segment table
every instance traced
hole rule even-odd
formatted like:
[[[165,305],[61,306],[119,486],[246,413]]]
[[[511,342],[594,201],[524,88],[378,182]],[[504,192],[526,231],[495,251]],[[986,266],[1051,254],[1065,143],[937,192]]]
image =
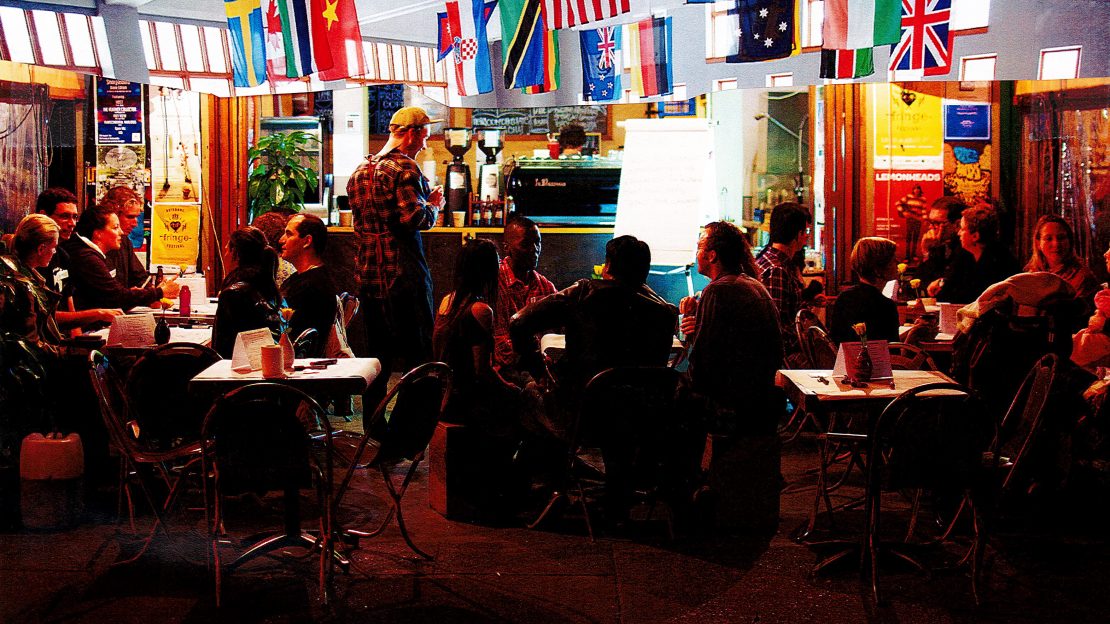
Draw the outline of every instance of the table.
[[[132,308],[128,314],[153,313],[158,317],[163,315],[168,325],[175,326],[212,325],[215,319],[217,304],[214,300],[202,299],[198,301],[194,300],[191,304],[191,315],[181,317],[179,309],[180,301],[175,299],[172,307],[164,315],[161,309],[154,309],[143,306]]]
[[[558,360],[566,350],[566,336],[563,334],[546,334],[541,337],[540,344],[542,353],[553,360]],[[671,353],[672,357],[682,352],[684,345],[678,338],[673,338],[672,341]]]
[[[955,334],[937,333],[934,340],[922,341],[916,345],[923,350],[931,354],[943,353],[948,354],[952,353],[955,338]],[[913,323],[899,326],[899,339],[903,341],[907,334],[914,327]]]
[[[775,384],[782,388],[793,403],[810,412],[825,412],[831,410],[865,410],[878,412],[900,394],[913,388],[930,383],[956,383],[949,376],[937,371],[893,370],[893,381],[869,383],[866,387],[856,388],[843,382],[843,377],[834,378],[831,370],[797,370],[778,370]]]
[[[184,342],[209,346],[212,332],[210,327],[197,328],[179,327],[170,327],[170,342]],[[83,335],[97,337],[106,342],[110,329],[106,327],[95,331],[87,333]],[[159,346],[155,344],[151,344],[144,347],[124,347],[118,345],[106,345],[106,349],[116,349],[139,350],[143,351]]]
[[[231,370],[231,360],[226,359],[217,362],[194,377],[190,382],[190,391],[221,394],[241,386],[262,381],[286,384],[297,388],[312,396],[334,396],[362,394],[381,372],[381,362],[376,358],[341,358],[325,369],[310,369],[306,366],[315,359],[295,359],[295,366],[305,366],[304,370],[298,370],[281,378],[264,378],[260,369],[242,373]]]

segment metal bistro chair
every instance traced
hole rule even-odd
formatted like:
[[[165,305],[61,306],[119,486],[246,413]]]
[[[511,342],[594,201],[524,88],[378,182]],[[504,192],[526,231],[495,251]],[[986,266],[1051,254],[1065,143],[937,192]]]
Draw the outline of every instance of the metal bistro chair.
[[[868,435],[870,448],[867,475],[866,506],[866,525],[863,542],[852,545],[862,549],[861,562],[865,571],[870,573],[872,594],[877,604],[881,601],[879,561],[883,554],[892,554],[919,569],[925,567],[907,552],[910,545],[905,539],[900,542],[882,541],[880,533],[884,493],[905,490],[925,490],[944,493],[960,492],[965,496],[972,513],[974,533],[969,550],[961,562],[970,562],[972,593],[978,604],[978,573],[986,537],[981,512],[987,468],[984,462],[996,432],[993,420],[973,391],[959,384],[933,383],[908,390],[891,402],[875,422]],[[814,569],[814,573],[855,551],[853,547],[824,559]]]
[[[206,346],[190,343],[176,342],[159,346],[144,353],[135,363],[128,374],[126,385],[127,395],[140,427],[140,438],[164,449],[199,440],[204,417],[211,405],[188,390],[189,381],[199,373],[221,359],[218,353]]]
[[[934,371],[940,370],[931,356],[919,347],[907,343],[893,342],[888,345],[893,370],[911,370]]]
[[[106,356],[95,350],[89,353],[90,377],[102,419],[107,430],[111,448],[119,455],[120,463],[117,502],[117,512],[119,516],[125,498],[127,503],[131,531],[135,531],[132,485],[139,488],[155,516],[155,520],[139,552],[129,559],[118,563],[128,563],[136,560],[145,553],[154,535],[159,528],[168,535],[163,515],[170,510],[178,494],[181,481],[191,468],[197,466],[201,458],[202,443],[198,438],[168,450],[154,448],[139,435],[141,429],[133,418],[122,383]],[[168,492],[159,504],[151,491],[150,476],[157,476]]]
[[[380,535],[395,515],[403,539],[410,549],[422,558],[431,560],[431,556],[416,546],[408,534],[402,511],[402,500],[421,462],[450,396],[452,372],[449,366],[439,361],[421,365],[406,373],[396,385],[379,403],[372,416],[364,421],[365,431],[350,458],[350,465],[335,495],[334,510],[338,511],[356,470],[363,468],[378,468],[391,501],[391,507],[377,527],[369,532],[347,528],[344,532],[344,538],[357,544],[359,539]],[[409,466],[400,483],[396,483],[391,475],[392,467],[408,460]],[[364,454],[369,447],[374,453],[364,461]],[[395,399],[395,403],[386,418],[387,407]]]
[[[837,349],[815,315],[807,309],[799,310],[796,324],[801,350],[807,366],[812,369],[831,370],[835,364]],[[824,431],[823,425],[817,421],[813,414],[805,412],[800,406],[796,406],[787,423],[779,429],[785,443],[792,442],[808,427],[818,434]]]
[[[283,384],[264,382],[236,388],[217,400],[205,418],[203,436],[207,443],[204,455],[206,495],[206,515],[214,564],[216,603],[221,604],[224,567],[221,562],[221,546],[228,543],[225,524],[225,497],[249,492],[284,491],[284,531],[269,536],[247,548],[228,567],[235,568],[252,559],[275,550],[288,547],[319,549],[319,585],[323,602],[328,603],[328,590],[335,560],[345,567],[347,561],[336,553],[332,541],[335,531],[332,509],[332,444],[313,444],[313,432],[322,431],[325,440],[330,439],[330,426],[326,414],[316,401],[301,391]],[[318,529],[312,532],[301,529],[299,490],[307,487],[315,489],[320,516]]]

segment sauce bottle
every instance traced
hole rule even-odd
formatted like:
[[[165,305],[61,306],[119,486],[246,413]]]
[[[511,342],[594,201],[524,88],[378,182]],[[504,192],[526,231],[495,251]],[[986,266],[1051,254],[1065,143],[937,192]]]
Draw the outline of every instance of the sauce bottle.
[[[179,296],[179,302],[180,316],[187,317],[191,315],[191,292],[188,285],[184,285],[180,287]]]

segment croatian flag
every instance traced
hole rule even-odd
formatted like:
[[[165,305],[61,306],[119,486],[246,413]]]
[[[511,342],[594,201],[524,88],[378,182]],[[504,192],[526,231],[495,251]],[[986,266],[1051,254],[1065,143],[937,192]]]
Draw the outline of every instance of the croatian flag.
[[[951,0],[902,0],[901,40],[892,47],[889,70],[924,70],[924,75],[930,76],[947,74],[950,70],[952,59],[952,35],[949,28],[951,9]]]
[[[548,30],[554,30],[567,28],[624,14],[630,12],[630,0],[544,0],[544,19]]]
[[[485,11],[485,2],[481,0],[449,0],[446,5],[448,20],[448,29],[452,50],[451,55],[454,66],[458,93],[463,96],[470,96],[493,91],[492,74],[486,30],[488,15]]]

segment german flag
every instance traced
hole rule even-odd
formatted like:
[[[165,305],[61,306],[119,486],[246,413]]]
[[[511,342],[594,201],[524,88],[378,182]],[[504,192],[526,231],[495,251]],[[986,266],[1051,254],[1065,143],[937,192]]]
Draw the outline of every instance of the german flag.
[[[633,35],[630,39],[632,59],[631,66],[632,71],[633,89],[645,97],[673,94],[673,81],[671,57],[672,43],[672,17],[650,18],[632,25]]]

